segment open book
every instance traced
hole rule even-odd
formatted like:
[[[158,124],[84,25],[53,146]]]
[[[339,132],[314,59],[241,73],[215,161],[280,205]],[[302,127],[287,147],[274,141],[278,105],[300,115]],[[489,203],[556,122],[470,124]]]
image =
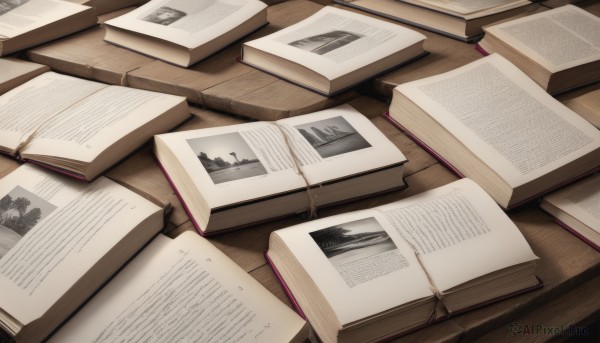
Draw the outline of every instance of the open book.
[[[112,86],[49,72],[41,75],[18,87],[0,96],[0,152],[15,156],[34,162],[81,179],[90,180],[137,148],[157,133],[166,132],[190,116],[185,98],[181,97],[117,86]]]
[[[163,209],[125,188],[105,178],[100,178],[91,184],[81,183],[30,165],[24,165],[0,180],[0,290],[0,328],[19,342],[39,342],[63,321],[163,227]]]
[[[144,6],[121,16],[106,22],[106,35],[104,40],[180,66],[186,67],[205,58],[262,26],[267,24],[267,6],[259,0],[152,0]]]
[[[549,93],[554,94],[600,80],[600,18],[575,6],[568,5],[562,7],[495,25],[485,28],[486,35],[478,44],[484,53],[499,53],[521,69]]]
[[[463,41],[471,41],[479,39],[483,33],[482,27],[498,21],[517,16],[530,10],[531,1],[523,0],[487,0],[483,1],[463,0],[452,1],[442,0],[334,0],[334,2],[375,14],[410,25]]]
[[[155,136],[155,153],[158,160],[200,234],[209,234],[291,214],[306,212],[313,213],[317,207],[404,187],[403,168],[406,158],[368,119],[347,104],[336,108],[272,122],[258,122],[165,134]]]
[[[97,21],[96,13],[93,8],[59,0],[2,0],[0,4],[0,56],[30,47],[95,25]]]
[[[44,65],[40,64],[12,58],[0,58],[0,95],[8,91],[41,74],[50,70],[50,68]]]
[[[554,217],[559,224],[587,243],[600,252],[600,174],[596,174],[592,176],[544,197],[540,206]]]
[[[308,324],[301,318],[208,241],[195,233],[187,231],[172,240],[161,234],[148,246],[73,318],[51,338],[49,342],[71,343],[92,342],[139,342],[143,341],[168,342],[303,342],[308,335]]]
[[[263,38],[244,43],[242,47],[242,62],[324,95],[334,95],[367,79],[409,62],[426,54],[423,48],[424,35],[409,29],[360,14],[331,7],[325,7],[317,13],[302,21]]]
[[[541,286],[541,282],[535,277],[535,255],[518,229],[483,190],[469,179],[464,179],[391,204],[316,220],[273,232],[270,237],[267,258],[282,281],[323,342],[371,342],[384,340],[422,327],[448,313],[453,314]]]
[[[88,6],[93,7],[96,11],[97,14],[102,14],[114,11],[128,7],[140,5],[149,1],[147,0],[64,0],[70,2]]]
[[[447,73],[400,85],[395,89],[388,117],[415,140],[458,174],[471,178],[481,185],[503,208],[509,209],[600,168],[600,132],[588,122],[554,99],[516,67],[499,55],[494,54]]]

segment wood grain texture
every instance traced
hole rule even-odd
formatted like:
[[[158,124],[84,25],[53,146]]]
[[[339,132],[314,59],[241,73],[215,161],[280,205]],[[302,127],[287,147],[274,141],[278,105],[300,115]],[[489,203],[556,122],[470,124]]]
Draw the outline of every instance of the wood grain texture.
[[[321,9],[322,5],[306,0],[291,0],[278,3],[268,8],[268,25],[223,49],[219,52],[188,68],[183,68],[104,42],[104,27],[99,26],[62,39],[32,49],[27,52],[27,57],[33,61],[48,65],[54,70],[68,74],[112,84],[119,84],[137,88],[184,96],[192,103],[253,119],[266,120],[274,120],[311,112],[337,105],[357,96],[357,92],[350,90],[330,99],[264,73],[238,62],[242,42],[258,38],[274,32],[303,20]],[[100,18],[101,22],[127,11],[123,10],[116,13],[109,13]]]

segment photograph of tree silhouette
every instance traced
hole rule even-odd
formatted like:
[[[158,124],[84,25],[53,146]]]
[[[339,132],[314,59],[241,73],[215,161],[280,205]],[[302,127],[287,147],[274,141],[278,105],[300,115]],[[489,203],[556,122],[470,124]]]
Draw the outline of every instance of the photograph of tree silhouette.
[[[295,127],[310,144],[312,145],[322,158],[325,158],[371,147],[371,146],[343,117],[339,116],[323,120],[296,126]]]
[[[323,55],[331,51],[335,50],[353,42],[365,36],[351,32],[340,30],[336,30],[330,32],[308,37],[288,43],[290,45],[316,54]]]
[[[324,254],[338,271],[348,286],[353,287],[359,284],[380,276],[385,275],[406,265],[406,260],[397,250],[396,245],[375,218],[371,217],[329,227],[309,233]],[[362,271],[355,274],[356,269]],[[364,270],[368,268],[373,270]]]
[[[267,174],[267,172],[263,165],[240,134],[236,132],[186,140],[215,184],[232,181],[255,176]]]
[[[0,199],[0,259],[24,236],[40,221],[57,208],[43,199],[19,186],[16,186],[13,190]]]

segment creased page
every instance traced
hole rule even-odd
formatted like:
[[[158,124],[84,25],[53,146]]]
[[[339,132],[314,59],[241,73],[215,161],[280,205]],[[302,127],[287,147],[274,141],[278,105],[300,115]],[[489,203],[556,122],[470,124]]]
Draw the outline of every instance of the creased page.
[[[0,37],[4,37],[11,38],[77,13],[89,9],[89,7],[76,4],[65,1],[53,0],[5,0],[0,2]]]
[[[33,138],[22,151],[22,155],[41,155],[67,158],[85,162],[90,162],[111,145],[126,135],[161,116],[162,114],[185,101],[182,97],[148,91],[116,86],[111,86],[103,89],[69,107],[40,127],[33,136]],[[151,137],[152,132],[146,136]]]
[[[34,131],[51,118],[84,98],[108,86],[98,83],[62,75],[51,72],[47,72],[12,90],[0,96],[0,145],[15,151],[20,143],[26,142]]]
[[[552,10],[540,13],[486,28],[486,30],[535,61],[553,73],[600,59],[600,18],[575,6],[569,5]]]
[[[106,25],[112,26],[144,34],[177,44],[192,49],[219,37],[255,15],[266,7],[265,3],[255,0],[154,0],[145,5],[120,17],[107,21]]]
[[[206,240],[191,232],[185,232],[174,240],[159,236],[139,255],[64,327],[52,338],[50,342],[171,342],[288,342],[304,327],[304,321],[271,294],[261,285]]]
[[[161,211],[158,207],[134,193],[105,178],[101,178],[90,184],[80,183],[29,165],[24,165],[0,181],[0,288],[4,296],[0,298],[0,307],[23,324],[29,323],[42,315],[102,257],[133,228],[150,216]]]
[[[494,54],[447,73],[400,85],[396,89],[408,97],[451,133],[486,164],[499,174],[513,188],[530,181],[600,148],[600,134],[596,128],[553,98],[516,67],[498,54]]]
[[[236,203],[298,189],[305,189],[307,185],[303,178],[294,170],[294,163],[282,133],[275,125],[266,122],[251,123],[173,133],[158,136],[154,139],[164,142],[176,156],[178,163],[187,174],[192,176],[194,186],[202,192],[212,208]]]
[[[277,231],[277,233],[310,276],[328,301],[342,325],[350,323],[416,300],[433,296],[428,279],[411,248],[378,211],[364,210],[317,220]]]
[[[592,176],[568,187],[544,197],[545,201],[555,206],[583,223],[600,234],[600,174],[596,174]]]
[[[412,197],[399,202],[379,207],[387,220],[393,227],[394,232],[403,238],[414,250],[432,281],[438,290],[443,291],[481,276],[501,269],[537,259],[526,241],[518,229],[506,215],[482,189],[469,179],[464,179]]]
[[[372,124],[370,120],[349,105],[344,105],[334,108],[306,115],[286,119],[276,122],[279,127],[286,135],[295,158],[308,182],[312,185],[370,171],[387,166],[405,162],[406,158],[394,144],[390,141]]]
[[[348,11],[330,7],[326,7],[304,21],[265,37],[244,44],[275,55],[307,67],[332,80],[344,75],[348,72],[373,63],[402,49],[414,45],[426,37],[415,31],[393,24]]]

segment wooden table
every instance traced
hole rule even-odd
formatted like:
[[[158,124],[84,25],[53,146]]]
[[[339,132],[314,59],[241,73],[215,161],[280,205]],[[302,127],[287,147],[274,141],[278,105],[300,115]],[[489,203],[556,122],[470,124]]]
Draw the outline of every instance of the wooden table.
[[[507,329],[513,321],[524,325],[565,326],[572,325],[588,325],[590,320],[597,318],[600,310],[600,279],[597,275],[600,267],[600,254],[552,221],[534,202],[509,214],[541,260],[538,264],[537,274],[544,282],[544,288],[497,303],[447,320],[402,338],[398,342],[420,342],[424,340],[435,342],[471,341],[482,337],[487,341],[504,341],[515,338],[526,340],[546,341],[567,337],[543,335],[511,337]],[[402,150],[409,160],[405,170],[409,189],[320,210],[320,218],[344,212],[368,208],[398,200],[453,181],[458,178],[379,115],[388,108],[385,103],[368,97],[359,97],[349,103],[362,112],[397,146]],[[263,253],[267,248],[269,234],[274,230],[303,222],[305,218],[294,216],[218,236],[208,239],[254,277],[286,304],[291,305],[263,257]],[[107,173],[108,177],[137,191],[165,203],[171,203],[173,207],[169,220],[169,236],[174,237],[186,230],[195,230],[164,176],[153,160],[149,145],[135,153]],[[234,124],[247,121],[207,110],[193,109],[194,117],[176,130],[185,130]],[[18,166],[16,162],[2,156],[0,160],[0,175],[4,175]]]
[[[150,88],[158,85],[168,92],[187,96],[191,102],[226,112],[261,119],[273,119],[323,108],[353,97],[350,103],[369,118],[410,159],[404,171],[409,189],[320,210],[319,217],[368,208],[398,200],[453,181],[458,178],[380,116],[387,108],[386,102],[367,96],[356,97],[354,92],[335,99],[326,99],[311,93],[299,93],[290,90],[291,85],[238,64],[223,62],[223,56],[234,56],[239,46],[233,46],[188,70],[176,67],[103,43],[101,26],[58,41],[30,50],[27,55],[37,62],[50,64],[54,69],[111,83],[124,82],[133,87]],[[539,257],[537,274],[544,282],[544,288],[503,301],[441,322],[397,340],[401,342],[464,342],[478,340],[486,342],[525,341],[541,342],[563,340],[569,337],[539,333],[512,335],[509,331],[510,324],[537,325],[549,328],[572,325],[586,326],[600,319],[600,254],[553,222],[535,203],[508,213]],[[108,177],[150,198],[173,205],[168,227],[171,238],[194,228],[164,176],[153,160],[149,144],[105,173]],[[289,302],[263,257],[271,231],[303,222],[302,216],[293,216],[208,239],[290,307]],[[389,96],[394,86],[400,83],[450,70],[481,57],[471,45],[426,32],[429,38],[426,47],[433,53],[427,58],[394,71],[373,81],[362,89],[371,95]],[[285,2],[271,7],[269,14],[272,27],[265,29],[269,32],[297,21],[320,8],[319,4],[300,0]],[[249,120],[206,109],[192,108],[194,117],[176,130],[185,130],[243,123]],[[593,116],[599,116],[598,84],[564,95],[558,98],[575,110],[583,108]],[[0,176],[4,176],[20,164],[0,155]],[[68,47],[79,46],[75,54],[70,54]],[[302,4],[302,11],[292,11],[298,4]],[[590,5],[595,11],[599,7],[597,1]]]
[[[255,39],[277,31],[308,17],[324,6],[307,0],[290,0],[268,7],[268,25],[210,57],[186,69],[104,42],[104,27],[98,26],[64,38],[40,46],[27,51],[27,59],[50,66],[55,71],[112,84],[118,84],[166,93],[185,96],[191,103],[237,115],[260,120],[275,120],[328,108],[346,101],[357,96],[355,91],[347,91],[332,98],[325,97],[262,72],[238,62],[242,42]],[[132,8],[106,14],[100,17],[101,22],[127,12]]]

